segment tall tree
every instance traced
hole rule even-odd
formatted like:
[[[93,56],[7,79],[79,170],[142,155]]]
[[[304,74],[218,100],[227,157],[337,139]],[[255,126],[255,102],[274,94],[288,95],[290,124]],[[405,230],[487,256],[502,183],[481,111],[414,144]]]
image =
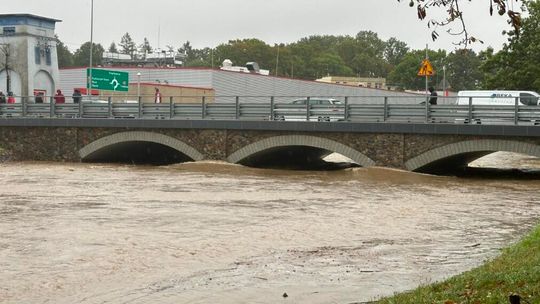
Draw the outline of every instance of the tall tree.
[[[358,51],[352,62],[354,71],[358,76],[371,77],[386,77],[390,69],[390,67],[384,57],[386,43],[378,37],[377,33],[370,31],[361,31],[356,36],[357,49]]]
[[[56,34],[55,36],[57,40],[57,45],[56,45],[58,61],[59,68],[62,68],[69,67],[73,66],[73,55],[66,46],[58,37]]]
[[[113,53],[118,53],[118,50],[115,42],[113,41],[110,45],[108,49],[108,52]]]
[[[199,57],[195,54],[198,53],[192,47],[190,42],[188,41],[187,41],[176,51],[183,56],[184,66],[191,66],[196,63],[193,61],[197,61],[201,58],[196,58]]]
[[[316,78],[333,75],[341,75],[346,76],[354,74],[352,70],[344,64],[342,59],[337,54],[331,53],[324,53],[314,58],[313,63],[316,68]]]
[[[474,51],[467,49],[460,49],[462,50],[457,50],[449,54],[446,59],[446,77],[447,83],[449,83],[454,91],[478,89],[482,82],[483,73],[480,70],[481,60]]]
[[[0,71],[3,70],[7,71],[6,72],[6,91],[9,92],[12,90],[11,82],[10,71],[13,67],[12,66],[14,65],[12,57],[14,56],[13,53],[14,53],[10,44],[0,44]]]
[[[351,68],[348,67],[348,61],[350,57],[344,59],[340,52],[340,46],[344,41],[354,39],[350,37],[334,36],[327,35],[323,36],[312,36],[304,38],[297,42],[287,46],[287,50],[280,48],[280,53],[289,53],[290,73],[295,77],[305,79],[315,79],[326,75],[330,70],[347,72],[346,76],[354,75]],[[352,58],[355,52],[350,52]]]
[[[85,42],[80,48],[76,50],[73,57],[73,61],[74,65],[80,67],[89,66],[90,48],[90,42]],[[102,60],[104,49],[102,45],[94,43],[92,49],[93,49],[92,54],[92,59],[93,65],[102,65]]]
[[[486,60],[482,67],[486,78],[484,84],[485,88],[512,89],[540,91],[540,1],[528,1],[527,5],[529,13],[528,17],[524,19],[519,34],[510,32],[508,33],[509,41],[500,52],[494,55],[487,53]]]
[[[405,42],[400,41],[393,37],[386,41],[384,52],[384,57],[387,61],[387,62],[393,66],[395,66],[401,62],[405,55],[409,52],[409,48]]]
[[[134,59],[136,50],[136,44],[131,37],[129,33],[126,32],[122,37],[121,39],[120,46],[120,53],[130,55],[131,58]]]
[[[139,51],[145,59],[147,54],[151,54],[153,51],[153,49],[150,44],[147,38],[145,37],[142,44],[139,47]]]

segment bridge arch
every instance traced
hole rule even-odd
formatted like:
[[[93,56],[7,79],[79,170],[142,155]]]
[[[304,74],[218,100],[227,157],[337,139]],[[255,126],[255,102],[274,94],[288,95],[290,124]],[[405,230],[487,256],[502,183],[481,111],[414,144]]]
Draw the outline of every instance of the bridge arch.
[[[375,166],[375,162],[364,154],[348,146],[332,140],[320,137],[300,135],[290,135],[286,136],[277,136],[264,139],[248,145],[240,149],[228,156],[227,161],[231,163],[240,163],[245,159],[258,153],[271,149],[290,146],[302,146],[316,148],[338,153],[349,158],[359,165],[365,167]]]
[[[102,151],[114,146],[131,143],[149,143],[156,144],[167,147],[186,156],[192,160],[197,161],[204,159],[204,155],[191,146],[178,139],[165,135],[151,132],[135,131],[129,132],[122,132],[109,135],[94,141],[79,150],[79,155],[82,161],[91,158]]]
[[[415,157],[405,162],[405,167],[411,171],[430,171],[430,166],[437,163],[442,169],[441,163],[453,164],[454,168],[456,164],[464,166],[473,161],[488,154],[501,151],[518,153],[538,157],[540,157],[540,145],[517,141],[489,139],[484,139],[480,140],[469,140],[455,143],[436,148]]]

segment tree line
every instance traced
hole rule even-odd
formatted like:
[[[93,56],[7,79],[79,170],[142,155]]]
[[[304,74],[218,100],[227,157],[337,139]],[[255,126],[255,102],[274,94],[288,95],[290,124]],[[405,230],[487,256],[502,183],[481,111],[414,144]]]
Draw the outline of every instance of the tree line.
[[[373,31],[361,31],[354,36],[317,35],[303,38],[295,43],[270,45],[258,39],[243,39],[231,40],[214,48],[193,48],[188,40],[179,47],[167,46],[167,51],[184,54],[184,67],[218,67],[224,59],[230,59],[238,66],[250,61],[257,61],[262,68],[270,70],[271,75],[311,80],[327,76],[382,77],[387,79],[387,84],[401,89],[420,90],[425,89],[425,79],[417,76],[420,64],[426,55],[426,50],[413,50],[406,43],[395,38],[383,40]],[[448,52],[444,50],[427,50],[428,56],[437,74],[430,78],[430,85],[442,89],[448,88],[456,91],[468,89],[512,89],[540,91],[540,2],[534,1],[528,4],[529,15],[521,21],[519,31],[511,31],[504,33],[508,38],[502,49],[496,53],[491,47],[478,53],[466,48]],[[141,58],[155,51],[146,38],[138,46],[127,32],[122,36],[118,45],[113,41],[106,51],[126,54],[134,58]],[[88,66],[90,42],[85,43],[72,54],[60,40],[58,46],[59,67],[80,66]],[[96,65],[100,65],[105,48],[99,44],[94,44],[93,51]]]

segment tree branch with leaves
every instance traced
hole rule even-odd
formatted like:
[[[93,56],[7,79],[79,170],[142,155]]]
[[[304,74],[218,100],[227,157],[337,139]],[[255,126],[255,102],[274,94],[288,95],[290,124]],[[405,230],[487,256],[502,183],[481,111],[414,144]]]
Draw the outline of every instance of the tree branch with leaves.
[[[416,7],[417,17],[421,20],[425,20],[428,15],[428,11],[435,9],[445,9],[447,14],[445,18],[441,19],[429,19],[428,24],[428,28],[433,28],[431,35],[434,42],[439,36],[438,28],[447,28],[447,34],[461,37],[461,40],[454,44],[467,46],[471,43],[478,42],[483,43],[483,41],[469,33],[461,4],[466,1],[470,2],[471,0],[409,0],[409,7]],[[513,27],[514,33],[518,34],[522,24],[521,17],[522,13],[526,11],[526,7],[525,2],[528,0],[484,0],[489,2],[488,10],[490,15],[496,13],[501,16],[506,16],[509,24]],[[520,8],[517,10],[513,9],[515,3]],[[458,28],[453,27],[457,22]],[[397,1],[402,3],[402,0]]]

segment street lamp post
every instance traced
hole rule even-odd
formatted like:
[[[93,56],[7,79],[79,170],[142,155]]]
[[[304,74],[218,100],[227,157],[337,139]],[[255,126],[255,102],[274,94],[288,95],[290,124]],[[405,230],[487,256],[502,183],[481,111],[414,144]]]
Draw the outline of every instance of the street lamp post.
[[[140,99],[140,82],[141,74],[139,71],[137,74],[137,93],[138,99],[140,102],[141,97]]]
[[[446,65],[444,65],[443,68],[443,91],[445,96],[447,95],[447,91],[446,78]]]
[[[91,0],[91,20],[90,41],[90,45],[89,66],[89,71],[88,88],[87,93],[90,97],[91,94],[92,86],[92,76],[93,56],[93,33],[94,13],[94,0]]]

